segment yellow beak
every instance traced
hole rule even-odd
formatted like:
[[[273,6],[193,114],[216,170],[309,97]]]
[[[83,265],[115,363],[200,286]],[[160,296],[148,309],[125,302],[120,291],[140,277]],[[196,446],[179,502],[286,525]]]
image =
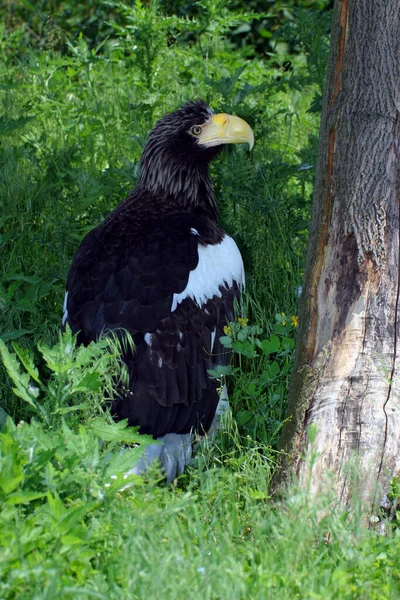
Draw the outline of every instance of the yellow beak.
[[[224,113],[213,115],[210,122],[202,127],[202,132],[198,138],[198,143],[207,147],[216,146],[222,144],[231,144],[248,143],[251,151],[254,144],[254,135],[252,130],[248,124],[242,119],[236,116],[231,115]]]

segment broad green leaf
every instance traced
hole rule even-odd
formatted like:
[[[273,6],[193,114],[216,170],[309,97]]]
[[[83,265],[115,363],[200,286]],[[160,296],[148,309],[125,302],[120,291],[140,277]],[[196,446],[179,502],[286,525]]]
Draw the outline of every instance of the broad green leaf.
[[[6,342],[7,341],[14,340],[31,333],[35,330],[19,329],[18,330],[14,330],[0,335],[0,339]]]
[[[250,342],[249,340],[245,340],[244,342],[236,341],[233,342],[232,346],[235,351],[247,357],[248,358],[254,358],[256,355],[255,345]]]
[[[244,410],[240,410],[242,411],[239,411],[236,417],[236,420],[239,425],[244,425],[252,420],[254,416],[252,412]]]
[[[220,365],[213,369],[208,369],[207,372],[210,378],[213,379],[219,379],[224,376],[228,376],[232,374],[232,367],[229,365],[226,366]]]
[[[220,338],[220,342],[224,347],[228,348],[232,348],[232,338],[229,336],[221,336]]]
[[[24,475],[23,474],[13,477],[8,476],[4,477],[3,474],[0,474],[0,487],[6,495],[10,494],[13,491],[20,486],[24,479]]]
[[[269,366],[269,369],[272,376],[274,377],[278,375],[280,371],[280,369],[279,365],[277,361],[273,361]]]
[[[18,488],[24,479],[24,465],[27,459],[24,453],[22,453],[18,442],[14,438],[13,434],[6,432],[0,435],[1,460],[0,465],[0,487],[5,495],[9,494]],[[10,422],[8,418],[7,423]]]
[[[37,410],[36,403],[33,401],[35,396],[28,393],[30,378],[29,374],[25,373],[21,373],[20,366],[15,355],[9,352],[4,342],[0,339],[0,354],[8,374],[16,386],[13,391],[16,395],[24,400]]]
[[[78,525],[84,518],[87,515],[96,507],[100,504],[98,502],[93,500],[93,501],[82,503],[80,500],[78,506],[66,507],[63,502],[62,504],[64,511],[59,521],[58,526],[59,532],[65,535],[69,533],[73,535],[77,528],[78,529],[83,530]]]
[[[130,448],[126,448],[121,452],[114,452],[107,467],[105,475],[110,478],[117,475],[119,473],[124,474],[135,466],[139,460],[145,449],[146,445],[141,445],[140,447]],[[152,444],[158,444],[156,440],[152,439]]]
[[[4,282],[5,281],[20,281],[32,284],[38,284],[42,282],[42,280],[38,275],[28,276],[20,274],[8,274],[3,277]]]
[[[288,347],[289,349],[293,349],[295,345],[295,342],[293,338],[284,337],[282,341],[282,346],[284,347]]]
[[[36,410],[38,409],[37,405],[35,403],[24,387],[20,386],[16,387],[13,387],[12,390],[16,396],[27,402],[30,405]]]
[[[247,339],[248,335],[248,331],[247,328],[239,331],[237,335],[237,339],[242,342]]]
[[[144,445],[151,443],[156,443],[152,436],[139,434],[137,428],[129,427],[126,419],[118,422],[108,424],[102,418],[97,418],[90,427],[97,437],[105,441],[112,442],[119,442]]]
[[[274,332],[279,335],[284,335],[287,331],[287,327],[279,323],[276,323],[273,328]]]
[[[266,339],[261,341],[261,347],[263,351],[264,354],[269,355],[278,352],[280,348],[280,341],[278,337],[274,335],[271,335],[270,339]]]
[[[6,503],[10,505],[27,504],[32,501],[38,499],[45,497],[47,493],[42,493],[30,491],[21,491],[9,495],[6,501]]]
[[[54,516],[56,520],[60,520],[66,513],[67,509],[64,504],[61,500],[56,494],[54,496],[49,490],[46,494],[49,505]]]
[[[13,348],[26,370],[29,374],[37,383],[41,385],[38,371],[34,364],[33,360],[33,356],[29,349],[25,349],[21,348],[18,344],[12,343]]]
[[[90,408],[91,404],[90,400],[79,404],[68,406],[69,405],[59,407],[53,411],[55,415],[56,414],[64,415],[69,413],[76,412]],[[74,392],[79,391],[75,389],[74,389]],[[84,390],[79,390],[81,391],[86,391]]]
[[[35,300],[34,298],[30,298],[29,295],[18,300],[15,304],[15,309],[26,312],[34,312],[36,311]]]
[[[84,376],[77,386],[74,386],[74,390],[75,392],[79,391],[83,392],[88,391],[97,391],[103,388],[103,383],[98,372],[86,372]]]
[[[78,537],[70,534],[69,534],[61,536],[61,540],[62,544],[66,546],[79,545],[83,545],[87,544],[87,540]]]

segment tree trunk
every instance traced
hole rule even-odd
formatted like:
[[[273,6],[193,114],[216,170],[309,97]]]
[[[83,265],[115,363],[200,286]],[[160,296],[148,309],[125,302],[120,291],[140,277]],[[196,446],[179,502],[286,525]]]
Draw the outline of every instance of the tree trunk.
[[[316,426],[316,448],[318,455],[311,475],[311,488],[317,492],[326,472],[330,472],[336,496],[346,504],[352,492],[347,467],[352,456],[357,455],[359,489],[367,511],[381,498],[376,493],[387,492],[392,478],[400,474],[400,416],[399,329],[399,182],[400,36],[400,0],[335,0],[330,53],[321,126],[319,156],[304,285],[299,310],[299,328],[294,372],[289,391],[289,418],[282,433],[282,446],[288,453],[287,467],[294,468],[302,482],[307,475],[308,464],[302,457],[311,444],[306,431],[313,422]]]

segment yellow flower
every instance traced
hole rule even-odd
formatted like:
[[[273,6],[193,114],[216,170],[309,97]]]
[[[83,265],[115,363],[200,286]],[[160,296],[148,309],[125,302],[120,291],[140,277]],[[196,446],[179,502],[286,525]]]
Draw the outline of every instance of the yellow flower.
[[[248,321],[247,317],[246,319],[241,317],[240,317],[237,319],[239,324],[243,327],[247,326]]]
[[[228,326],[224,326],[223,330],[226,336],[227,335],[231,335],[232,333],[230,326],[226,325]]]
[[[282,323],[283,326],[287,325],[286,324],[286,320],[283,320]]]
[[[284,311],[283,313],[282,311],[281,316],[283,316],[284,318],[285,314]]]
[[[299,326],[298,325],[298,316],[296,315],[294,315],[290,317],[292,325],[295,327]]]

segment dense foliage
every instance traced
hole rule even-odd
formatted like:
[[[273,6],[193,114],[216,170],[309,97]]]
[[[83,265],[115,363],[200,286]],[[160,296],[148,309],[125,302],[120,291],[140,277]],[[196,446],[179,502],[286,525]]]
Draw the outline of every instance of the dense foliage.
[[[269,333],[275,313],[295,314],[305,245],[315,152],[316,114],[306,112],[315,96],[320,94],[327,47],[325,19],[309,13],[287,31],[296,40],[311,22],[318,33],[300,44],[305,51],[289,72],[282,67],[286,57],[276,54],[271,62],[260,58],[247,60],[245,53],[233,51],[227,34],[233,25],[251,20],[252,16],[235,13],[212,1],[204,5],[208,18],[206,30],[201,21],[162,14],[155,4],[145,8],[138,1],[134,7],[117,5],[127,25],[113,24],[114,35],[93,49],[82,36],[69,41],[64,52],[26,48],[20,56],[26,28],[5,30],[0,44],[2,76],[1,158],[3,166],[0,182],[2,205],[1,230],[2,274],[0,280],[0,328],[3,340],[23,338],[23,344],[34,345],[37,340],[54,341],[58,330],[67,268],[81,238],[121,200],[136,182],[140,153],[147,134],[157,118],[189,98],[204,97],[214,106],[244,116],[254,128],[257,142],[253,152],[228,148],[222,159],[212,167],[223,226],[237,239],[245,260],[249,298],[248,317]],[[19,409],[5,392],[2,403],[16,416]],[[185,44],[185,33],[194,35],[193,44]],[[324,52],[314,53],[316,40]]]
[[[96,47],[112,35],[115,23],[123,27],[127,24],[126,14],[121,3],[116,0],[101,2],[87,0],[83,3],[76,0],[41,0],[36,3],[22,2],[14,0],[5,0],[0,7],[0,20],[4,21],[8,30],[24,27],[23,47],[35,46],[65,49],[66,39],[73,40],[81,34],[90,47]],[[229,11],[253,13],[253,18],[235,22],[231,20],[227,23],[226,33],[233,47],[241,47],[246,56],[251,55],[274,52],[278,43],[286,45],[291,52],[296,51],[295,45],[292,40],[281,34],[281,25],[296,19],[298,9],[312,8],[316,11],[329,11],[333,4],[333,0],[242,0],[230,0]],[[158,5],[165,15],[196,19],[197,31],[205,32],[209,24],[210,8],[217,14],[225,15],[225,3],[221,1],[211,3],[201,0],[159,0]],[[197,35],[188,29],[181,33],[181,40],[191,44],[196,41]],[[124,3],[129,6],[137,4],[134,0]]]
[[[319,114],[327,53],[327,2],[223,2],[215,0],[196,2],[60,2],[18,3],[8,0],[0,9],[3,20],[0,39],[0,262],[0,352],[4,368],[0,375],[0,517],[0,597],[5,598],[186,598],[333,598],[386,598],[400,595],[399,572],[396,563],[397,539],[379,539],[362,528],[356,505],[351,515],[332,508],[332,498],[321,498],[319,507],[310,505],[307,495],[293,488],[286,501],[271,505],[269,487],[285,405],[297,323],[296,308],[307,238]],[[104,398],[110,398],[119,366],[119,346],[113,339],[78,349],[70,332],[59,336],[66,273],[74,252],[85,233],[102,220],[135,184],[142,145],[156,118],[187,100],[203,96],[213,107],[236,113],[248,120],[255,132],[256,144],[250,155],[244,148],[228,148],[212,168],[222,224],[236,239],[244,257],[247,277],[244,317],[226,326],[223,343],[235,352],[229,378],[232,412],[215,442],[201,441],[192,466],[173,488],[164,487],[156,467],[146,478],[124,475],[145,447],[147,439],[109,418]],[[314,11],[297,10],[314,4]]]

